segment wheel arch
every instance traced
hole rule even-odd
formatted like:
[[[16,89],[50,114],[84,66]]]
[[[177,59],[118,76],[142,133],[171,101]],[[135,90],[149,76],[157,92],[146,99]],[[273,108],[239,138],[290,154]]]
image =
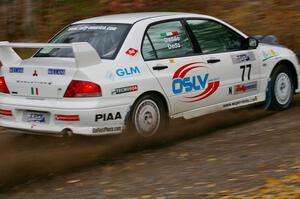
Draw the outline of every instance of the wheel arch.
[[[155,90],[149,90],[151,91],[147,91],[143,93],[142,93],[135,99],[130,107],[130,109],[125,118],[125,124],[127,127],[129,123],[130,125],[130,119],[132,115],[134,107],[134,106],[139,99],[146,95],[150,95],[149,94],[158,96],[162,101],[163,102],[166,109],[166,115],[168,118],[169,120],[170,116],[170,106],[168,102],[167,97],[160,92]]]
[[[167,112],[168,118],[169,116],[170,110],[170,106],[165,95],[164,96],[161,92],[154,90],[149,90],[151,91],[147,91],[139,95],[135,100],[132,105],[132,106],[142,97],[146,95],[155,95],[159,97],[163,102]]]
[[[280,60],[279,62],[275,64],[275,66],[271,72],[269,78],[271,78],[274,73],[275,69],[281,65],[283,65],[287,67],[291,72],[294,86],[294,88],[295,92],[298,88],[298,80],[299,82],[296,69],[294,65],[291,61],[287,60]]]
[[[133,112],[134,106],[139,99],[146,95],[150,95],[149,94],[158,96],[162,101],[163,102],[166,109],[166,115],[169,122],[170,114],[170,106],[168,102],[167,97],[160,92],[155,90],[151,90],[140,94],[133,102],[130,107],[129,111],[126,116],[125,119],[125,126],[129,126],[127,125],[130,124],[130,120],[132,116]]]

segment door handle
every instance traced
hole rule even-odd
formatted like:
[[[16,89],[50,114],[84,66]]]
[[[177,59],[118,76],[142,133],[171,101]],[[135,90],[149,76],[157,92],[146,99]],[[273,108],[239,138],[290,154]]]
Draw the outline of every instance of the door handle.
[[[162,70],[169,68],[168,67],[168,66],[155,66],[154,65],[153,70],[159,70],[157,71]]]
[[[207,63],[211,64],[220,62],[222,60],[218,59],[210,59],[206,61],[208,62]]]

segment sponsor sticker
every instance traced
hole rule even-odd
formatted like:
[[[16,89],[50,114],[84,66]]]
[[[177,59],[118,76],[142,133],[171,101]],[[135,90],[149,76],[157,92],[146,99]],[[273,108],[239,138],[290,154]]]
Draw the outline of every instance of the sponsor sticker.
[[[173,59],[169,59],[169,63],[172,64],[176,63],[175,62],[175,60]]]
[[[264,51],[262,52],[263,56],[263,60],[262,61],[264,62],[268,60],[279,56],[279,54],[273,49],[272,49],[268,51]]]
[[[131,56],[135,56],[138,52],[139,51],[133,48],[129,48],[126,52],[127,55]]]
[[[102,121],[104,122],[112,120],[113,122],[113,120],[117,120],[122,119],[121,113],[119,112],[115,113],[103,113],[95,115],[95,122]]]
[[[79,25],[81,26],[76,26],[68,28],[68,31],[80,31],[95,30],[100,30],[115,31],[119,28],[118,27],[112,26],[96,25],[91,26],[83,25]]]
[[[116,75],[119,77],[132,76],[138,74],[140,74],[141,73],[140,68],[136,66],[134,66],[132,67],[118,68],[116,71]]]
[[[131,86],[119,88],[115,88],[117,89],[112,90],[112,95],[116,95],[121,94],[132,92],[138,91],[138,87],[137,85],[133,85]]]
[[[220,81],[217,79],[210,79],[211,74],[209,74],[208,69],[203,62],[195,62],[193,63],[187,64],[181,67],[174,73],[172,81],[172,90],[175,95],[186,93],[193,93],[193,96],[184,97],[184,102],[197,102],[207,98],[216,92],[220,85]]]
[[[48,69],[48,74],[51,75],[65,75],[65,69],[50,69],[52,68]]]
[[[18,80],[15,82],[22,84],[32,84],[47,85],[52,85],[52,82],[46,82],[32,81],[28,81]]]
[[[122,127],[106,127],[102,128],[93,128],[92,132],[96,134],[96,133],[100,133],[113,132],[117,132],[122,130]]]
[[[24,68],[22,67],[10,67],[9,69],[9,73],[24,73]]]
[[[240,94],[249,92],[256,91],[258,87],[258,84],[256,80],[255,82],[251,82],[242,84],[235,85],[233,88],[233,93],[232,93],[232,89],[229,89],[229,95],[230,93],[232,94],[237,95],[235,94]]]
[[[256,60],[255,55],[253,52],[249,52],[247,53],[232,55],[231,56],[231,57],[233,64],[239,64],[245,62],[249,62],[254,61]]]
[[[224,104],[223,107],[223,108],[236,107],[240,105],[247,104],[254,102],[255,102],[259,99],[255,96],[254,98],[240,100],[240,101],[233,102]]]

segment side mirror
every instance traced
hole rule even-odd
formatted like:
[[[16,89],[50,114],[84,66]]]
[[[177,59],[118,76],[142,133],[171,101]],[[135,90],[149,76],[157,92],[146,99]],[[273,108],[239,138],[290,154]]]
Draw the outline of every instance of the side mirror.
[[[247,42],[249,50],[250,49],[256,49],[258,47],[259,43],[259,42],[256,38],[250,37],[248,39],[247,37]]]

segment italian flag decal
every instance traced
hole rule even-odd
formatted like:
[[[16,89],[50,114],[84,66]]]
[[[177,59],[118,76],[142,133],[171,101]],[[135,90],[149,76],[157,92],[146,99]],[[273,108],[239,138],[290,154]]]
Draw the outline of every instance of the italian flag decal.
[[[31,95],[33,95],[38,96],[39,94],[39,90],[40,89],[31,87]]]
[[[160,34],[162,38],[170,37],[174,36],[178,36],[180,34],[176,31],[172,32],[170,32],[162,33]]]

